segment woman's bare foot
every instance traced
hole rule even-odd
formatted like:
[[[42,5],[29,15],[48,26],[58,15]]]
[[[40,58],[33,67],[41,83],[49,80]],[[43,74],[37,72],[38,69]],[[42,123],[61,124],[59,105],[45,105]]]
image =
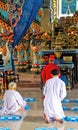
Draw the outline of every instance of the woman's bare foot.
[[[46,114],[44,112],[43,117],[46,123],[50,123],[48,118]]]
[[[24,111],[24,108],[22,106],[18,111],[18,112],[23,111]]]
[[[62,120],[58,118],[54,117],[54,121],[58,122],[62,124],[64,123],[63,120]]]

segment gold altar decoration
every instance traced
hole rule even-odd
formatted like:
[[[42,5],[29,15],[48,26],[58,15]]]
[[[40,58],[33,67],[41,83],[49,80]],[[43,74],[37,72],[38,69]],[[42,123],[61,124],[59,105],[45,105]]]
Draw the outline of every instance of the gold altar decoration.
[[[35,45],[31,45],[31,49],[33,54],[32,59],[32,66],[31,71],[34,72],[40,72],[40,60],[39,62],[40,58],[39,52],[40,50],[40,45],[38,43],[37,45],[33,46]]]
[[[62,51],[59,51],[55,50],[54,53],[57,59],[59,59],[61,56],[62,55]]]

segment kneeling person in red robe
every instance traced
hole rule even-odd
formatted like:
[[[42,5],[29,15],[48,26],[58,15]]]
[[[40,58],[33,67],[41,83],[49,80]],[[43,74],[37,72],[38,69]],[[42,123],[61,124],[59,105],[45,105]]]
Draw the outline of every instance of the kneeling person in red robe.
[[[44,84],[45,84],[48,79],[52,78],[51,71],[54,69],[58,69],[59,73],[60,71],[59,67],[55,64],[54,65],[55,56],[54,55],[50,55],[49,58],[49,64],[47,64],[47,65],[43,67],[41,74],[41,77]]]

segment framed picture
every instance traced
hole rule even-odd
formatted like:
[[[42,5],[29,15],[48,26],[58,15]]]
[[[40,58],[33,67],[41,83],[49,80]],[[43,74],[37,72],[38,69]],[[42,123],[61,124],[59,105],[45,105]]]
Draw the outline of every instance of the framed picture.
[[[78,0],[57,0],[57,16],[58,18],[63,17],[69,16],[73,16],[73,14],[74,14],[77,9],[78,11]]]

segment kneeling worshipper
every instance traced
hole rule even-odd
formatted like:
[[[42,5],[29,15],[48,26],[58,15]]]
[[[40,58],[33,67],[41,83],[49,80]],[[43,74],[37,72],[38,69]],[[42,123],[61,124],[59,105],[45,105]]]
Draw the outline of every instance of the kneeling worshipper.
[[[43,103],[44,109],[44,111],[43,116],[46,123],[50,123],[50,122],[54,121],[58,122],[62,124],[63,123],[63,119],[65,116],[62,105],[61,101],[67,96],[66,88],[65,85],[64,81],[62,81],[59,77],[60,74],[58,69],[55,69],[51,71],[52,77],[51,79],[47,80],[44,87],[43,93],[44,97],[45,95]]]
[[[4,93],[3,101],[4,100],[2,109],[0,110],[0,114],[15,114],[16,112],[20,112],[24,110],[24,108],[27,104],[26,101],[24,101],[22,97],[18,91],[16,90],[17,84],[14,82],[10,82],[8,86],[9,88],[10,89],[5,91],[7,92]]]

